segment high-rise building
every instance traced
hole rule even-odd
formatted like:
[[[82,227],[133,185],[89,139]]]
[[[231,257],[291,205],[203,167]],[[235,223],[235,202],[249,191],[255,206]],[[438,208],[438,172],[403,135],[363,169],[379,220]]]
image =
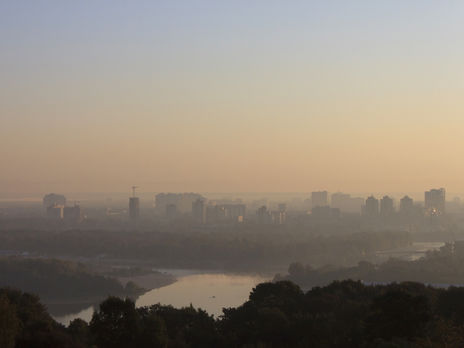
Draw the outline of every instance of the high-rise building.
[[[192,213],[193,217],[196,221],[198,223],[204,224],[206,221],[206,209],[205,205],[204,200],[200,199],[198,199],[192,203]]]
[[[286,223],[287,211],[287,205],[284,203],[280,203],[278,206],[278,210],[273,212],[272,213],[272,219],[275,224],[284,224]]]
[[[193,193],[160,193],[155,196],[155,211],[158,215],[162,215],[166,213],[167,206],[170,204],[176,205],[177,210],[178,214],[191,214],[192,212],[193,203],[198,199],[205,200],[205,198],[199,194]]]
[[[210,202],[206,207],[206,223],[224,223],[243,222],[245,216],[246,206],[243,204],[217,204],[214,202]]]
[[[445,191],[444,187],[439,189],[433,189],[425,192],[425,211],[426,215],[431,216],[442,216],[445,212]]]
[[[413,211],[414,203],[413,199],[406,195],[400,201],[400,206],[399,210],[400,214],[407,216],[411,215]]]
[[[326,191],[317,191],[311,193],[311,197],[312,207],[323,206],[327,206],[328,204],[328,192]]]
[[[365,215],[369,217],[377,217],[379,213],[379,200],[374,197],[375,196],[371,196],[366,199],[364,210]]]
[[[286,223],[286,220],[287,208],[285,203],[281,203],[279,204],[278,205],[278,209],[272,211],[262,210],[260,219],[265,221],[267,219],[272,223],[278,225],[282,225]]]
[[[138,218],[140,214],[140,205],[139,198],[137,197],[130,197],[129,202],[129,215],[131,220],[135,222]]]
[[[380,204],[380,215],[384,217],[389,217],[393,215],[394,214],[393,199],[388,196],[385,196],[381,199]]]
[[[225,218],[235,221],[242,221],[245,217],[246,212],[246,208],[245,204],[225,204],[223,205],[225,212]]]

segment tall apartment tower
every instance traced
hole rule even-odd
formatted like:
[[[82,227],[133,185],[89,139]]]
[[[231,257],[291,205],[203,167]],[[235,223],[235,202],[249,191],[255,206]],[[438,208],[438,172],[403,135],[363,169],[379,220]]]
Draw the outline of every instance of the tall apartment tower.
[[[377,217],[379,214],[379,200],[374,197],[375,196],[371,196],[367,198],[365,204],[365,215],[369,217]]]
[[[405,215],[409,215],[412,213],[414,205],[414,203],[413,199],[406,195],[400,201],[400,209],[399,207],[400,214]]]
[[[380,215],[384,217],[389,217],[393,215],[394,211],[393,203],[393,199],[388,196],[385,196],[381,199],[380,204]]]
[[[130,197],[129,202],[129,215],[132,221],[133,220],[134,221],[138,219],[140,212],[140,207],[139,198],[137,197]]]
[[[133,186],[132,189],[133,192],[133,196],[129,198],[129,216],[131,220],[135,223],[137,220],[140,214],[140,203],[139,199],[135,194],[136,186]]]
[[[431,216],[442,216],[445,212],[445,191],[444,187],[439,189],[433,189],[425,192],[425,211],[426,215]]]
[[[192,203],[192,213],[193,217],[196,221],[197,222],[203,224],[206,222],[206,209],[204,200],[200,199],[198,199]]]

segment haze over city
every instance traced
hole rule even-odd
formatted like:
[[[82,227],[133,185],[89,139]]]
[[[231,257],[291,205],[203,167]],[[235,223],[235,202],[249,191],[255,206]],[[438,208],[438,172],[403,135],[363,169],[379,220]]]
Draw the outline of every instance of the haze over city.
[[[464,73],[461,64],[464,58],[464,49],[462,45],[464,4],[460,1],[433,2],[429,1],[327,1],[296,1],[289,5],[280,1],[241,1],[230,3],[211,1],[141,1],[135,6],[122,1],[74,2],[35,1],[31,3],[4,1],[0,4],[0,42],[3,48],[0,63],[0,160],[2,164],[0,191],[1,195],[58,192],[125,192],[134,182],[148,192],[176,191],[227,192],[308,192],[319,189],[353,192],[420,192],[429,187],[446,187],[449,192],[464,193],[464,163],[461,158]]]
[[[79,0],[1,0],[0,13],[0,348],[315,348],[401,348],[464,348],[464,162],[462,158],[464,119],[464,1],[413,0],[238,0],[234,1],[202,0]]]

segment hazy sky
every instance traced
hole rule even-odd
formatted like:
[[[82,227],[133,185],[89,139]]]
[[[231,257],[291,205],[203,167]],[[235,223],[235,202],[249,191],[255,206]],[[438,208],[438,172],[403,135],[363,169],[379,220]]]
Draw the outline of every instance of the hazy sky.
[[[450,191],[464,193],[464,1],[393,0],[375,1],[283,1],[259,0],[233,1],[152,1],[79,1],[1,0],[0,8],[0,193],[126,191],[133,183],[148,191],[306,191],[320,189],[362,192],[419,191],[432,187],[445,187]]]

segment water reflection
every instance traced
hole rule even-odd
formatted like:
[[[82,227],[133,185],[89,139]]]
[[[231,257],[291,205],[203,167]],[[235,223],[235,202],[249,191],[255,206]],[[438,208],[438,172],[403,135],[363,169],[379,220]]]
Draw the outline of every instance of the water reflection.
[[[180,278],[179,281],[169,286],[153,290],[141,296],[136,302],[137,306],[146,306],[157,303],[166,304],[170,304],[176,307],[182,307],[191,305],[204,309],[209,313],[218,316],[222,314],[222,307],[235,307],[240,305],[247,299],[252,288],[259,283],[267,280],[257,276],[244,276],[220,274],[200,274],[198,275],[192,275]]]

